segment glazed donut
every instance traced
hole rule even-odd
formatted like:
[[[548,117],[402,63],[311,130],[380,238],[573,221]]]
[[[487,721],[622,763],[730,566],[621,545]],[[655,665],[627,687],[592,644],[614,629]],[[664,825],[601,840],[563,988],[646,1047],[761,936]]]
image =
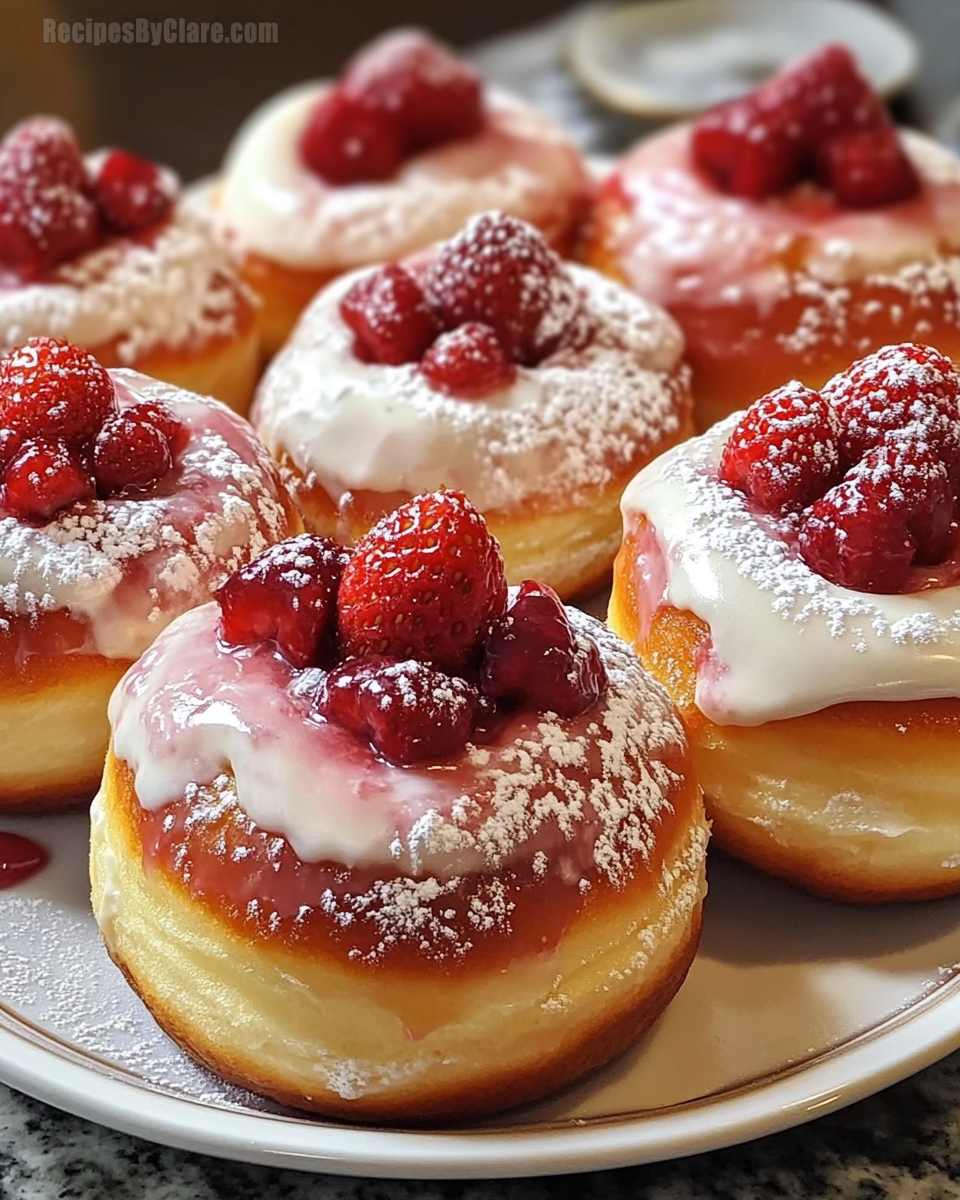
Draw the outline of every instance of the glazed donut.
[[[54,807],[90,797],[99,782],[108,736],[106,701],[120,677],[172,618],[206,600],[233,570],[271,543],[298,530],[300,523],[270,459],[247,425],[219,404],[124,369],[109,371],[122,425],[136,405],[160,403],[177,431],[161,478],[96,499],[91,486],[64,492],[65,503],[42,496],[39,509],[23,511],[23,487],[59,485],[61,474],[29,479],[30,469],[48,470],[52,455],[57,471],[81,470],[71,456],[67,464],[46,443],[26,442],[4,466],[0,505],[0,738],[5,749],[0,764],[0,810]],[[0,427],[4,426],[6,391],[0,379]],[[122,449],[132,462],[143,449],[132,443]]]
[[[121,151],[102,151],[82,159],[71,129],[54,118],[37,117],[14,128],[0,147],[0,189],[5,199],[0,221],[0,349],[7,350],[34,336],[49,335],[90,349],[105,366],[129,367],[196,393],[213,395],[239,411],[247,410],[259,370],[259,338],[254,297],[242,284],[230,254],[215,237],[208,217],[180,201],[177,179],[170,172]],[[75,187],[45,182],[53,168],[62,174],[74,172]]]
[[[316,81],[283,92],[254,113],[238,132],[228,152],[221,181],[212,196],[220,234],[240,254],[242,275],[261,298],[264,353],[271,356],[283,344],[311,297],[334,277],[356,268],[397,258],[452,234],[470,215],[497,207],[538,225],[559,252],[570,253],[593,188],[578,150],[554,122],[513,96],[492,90],[484,94],[474,70],[420,32],[406,30],[384,35],[349,64],[338,85]],[[446,76],[449,87],[474,90],[476,106],[381,168],[366,174],[325,176],[303,158],[303,138],[319,110],[333,103],[360,73],[366,78],[364,89],[379,88],[382,78],[402,73],[418,81]],[[455,111],[442,94],[433,98],[432,111]],[[353,136],[352,128],[342,134],[334,128],[323,135],[334,140]],[[403,116],[407,101],[401,98],[389,119]]]
[[[683,718],[717,844],[760,868],[830,898],[862,902],[923,899],[960,892],[960,775],[953,750],[960,728],[960,587],[960,556],[951,519],[956,486],[958,380],[945,358],[916,346],[883,350],[832,381],[824,393],[842,413],[844,390],[859,373],[892,415],[896,388],[912,377],[914,417],[925,403],[922,356],[942,363],[949,405],[950,478],[913,425],[902,446],[893,416],[894,440],[875,444],[859,462],[822,483],[798,506],[777,511],[746,476],[730,483],[730,455],[746,454],[769,466],[769,447],[779,437],[817,448],[792,477],[791,490],[816,457],[821,464],[836,453],[836,437],[808,417],[816,404],[799,384],[778,390],[779,413],[769,397],[666,455],[639,474],[623,495],[624,541],[615,569],[609,625],[635,647],[646,668],[667,687]],[[929,527],[929,496],[939,493],[941,553],[911,564],[917,538],[898,524],[912,479],[921,479]]]
[[[511,583],[538,577],[567,598],[597,586],[607,575],[620,542],[619,496],[636,469],[692,431],[687,369],[682,362],[682,339],[668,315],[594,272],[549,257],[539,295],[550,298],[552,285],[564,299],[544,306],[543,323],[571,329],[544,356],[526,355],[527,365],[500,361],[500,371],[483,388],[452,393],[444,379],[425,373],[454,333],[441,334],[419,361],[377,362],[355,339],[356,319],[347,324],[349,297],[374,293],[374,327],[376,323],[377,282],[397,266],[353,274],[327,287],[310,305],[288,345],[272,362],[259,386],[251,416],[258,433],[277,458],[309,529],[352,545],[384,514],[422,490],[444,486],[465,491],[481,510],[502,547]],[[445,275],[438,267],[462,251],[467,264],[484,262],[484,245],[503,229],[518,243],[551,254],[532,228],[497,214],[472,220],[455,239],[407,263],[442,291]],[[484,312],[509,332],[508,313]],[[493,288],[497,304],[507,304],[504,288]]]
[[[960,313],[956,282],[960,248],[960,164],[949,150],[910,130],[899,135],[918,187],[905,198],[870,206],[848,206],[824,185],[811,179],[769,195],[735,194],[725,190],[696,162],[697,125],[680,125],[645,140],[631,150],[601,185],[583,252],[585,261],[630,286],[671,313],[683,329],[692,370],[696,421],[701,430],[793,377],[816,388],[854,359],[891,342],[930,342],[955,358],[960,356]]]
[[[478,741],[466,732],[442,755],[399,733],[424,704],[451,714],[472,685],[418,662],[349,657],[329,670],[292,667],[274,642],[229,647],[217,604],[205,605],[173,623],[128,675],[111,700],[112,747],[93,813],[91,851],[93,905],[109,952],[162,1027],[189,1053],[226,1079],[286,1103],[349,1120],[447,1122],[515,1106],[567,1083],[624,1049],[663,1009],[685,976],[698,941],[707,832],[699,791],[689,772],[682,729],[662,689],[645,675],[631,652],[595,619],[563,607],[542,585],[526,584],[505,617],[516,636],[524,605],[544,606],[567,631],[576,661],[604,679],[572,716],[513,706]],[[377,712],[371,739],[342,725],[330,692],[349,688],[366,669],[376,678]],[[307,535],[290,544],[301,573],[312,545],[327,542]],[[464,513],[455,493],[425,500]],[[447,722],[423,727],[427,737],[448,738]],[[350,589],[356,555],[344,569],[341,597]]]

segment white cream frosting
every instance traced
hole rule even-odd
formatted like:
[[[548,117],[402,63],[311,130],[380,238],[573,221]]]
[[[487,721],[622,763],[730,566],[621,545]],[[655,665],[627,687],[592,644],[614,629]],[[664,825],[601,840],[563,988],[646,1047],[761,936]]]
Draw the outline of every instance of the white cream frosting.
[[[177,619],[130,670],[114,691],[109,708],[115,755],[133,769],[138,800],[151,811],[187,796],[192,804],[217,803],[197,795],[197,789],[230,771],[234,780],[219,779],[218,787],[233,787],[241,809],[262,829],[283,836],[303,862],[339,862],[350,868],[382,867],[396,874],[447,880],[542,853],[573,878],[598,869],[614,884],[622,883],[629,862],[653,849],[659,812],[676,780],[672,767],[685,744],[680,723],[665,692],[645,674],[629,648],[596,619],[569,608],[575,631],[596,641],[609,677],[607,691],[590,710],[575,719],[534,712],[515,713],[491,743],[467,748],[443,767],[390,765],[350,733],[316,715],[310,700],[321,674],[315,670],[296,672],[267,645],[227,649],[218,643],[219,606],[209,603]]]
[[[553,237],[565,234],[573,213],[585,203],[591,187],[578,151],[555,123],[518,100],[498,92],[487,93],[487,123],[479,135],[446,143],[408,158],[389,181],[337,187],[329,186],[303,164],[297,147],[311,109],[330,84],[315,81],[285,91],[254,112],[238,132],[227,154],[217,217],[223,234],[242,251],[252,251],[289,267],[337,272],[401,256],[419,247],[453,234],[472,214],[498,208],[537,224]]]
[[[709,625],[712,648],[705,662],[698,666],[696,704],[714,723],[749,726],[817,711],[846,701],[907,700],[960,697],[960,586],[926,590],[915,594],[881,595],[860,593],[834,585],[816,573],[751,513],[744,495],[716,479],[716,469],[724,444],[743,413],[735,414],[705,434],[667,452],[635,477],[622,498],[625,531],[633,531],[642,514],[653,538],[640,534],[645,561],[634,568],[638,584],[648,589],[645,608],[663,604],[691,612]]]
[[[641,294],[670,308],[677,304],[712,305],[749,300],[769,303],[790,292],[799,276],[831,289],[864,277],[885,279],[910,291],[920,286],[915,266],[952,263],[953,283],[960,281],[960,266],[954,257],[960,250],[960,161],[948,149],[913,131],[901,131],[902,141],[924,184],[916,198],[871,210],[840,209],[826,192],[811,185],[759,202],[720,193],[693,165],[690,154],[690,126],[684,124],[641,143],[622,163],[607,186],[622,190],[629,202],[630,215],[617,225],[613,235],[627,279]]]
[[[274,453],[285,451],[304,475],[319,482],[336,502],[349,490],[420,493],[444,486],[462,490],[485,512],[508,508],[532,497],[568,496],[606,484],[644,449],[679,429],[683,413],[678,400],[678,372],[683,343],[677,326],[663,311],[589,269],[568,265],[599,328],[587,348],[557,352],[533,369],[519,368],[514,384],[479,400],[454,399],[432,388],[414,363],[396,367],[361,362],[352,351],[353,335],[339,315],[339,302],[360,273],[335,281],[311,302],[286,347],[274,358],[258,390],[251,416],[257,431]]]
[[[60,266],[51,280],[0,290],[0,351],[39,335],[48,335],[88,347],[101,347],[114,341],[120,362],[133,365],[139,356],[158,347],[177,348],[214,337],[232,335],[237,327],[240,287],[231,253],[215,238],[209,218],[184,205],[147,243],[129,238],[112,239],[104,245]]]
[[[136,659],[175,616],[203,602],[237,568],[288,532],[281,484],[274,465],[246,422],[215,400],[200,397],[125,369],[111,371],[121,407],[151,398],[168,404],[190,432],[190,439],[167,476],[142,495],[85,501],[70,506],[41,528],[0,513],[0,632],[8,628],[12,617],[32,618],[61,609],[88,623],[87,641],[80,649],[115,659]]]

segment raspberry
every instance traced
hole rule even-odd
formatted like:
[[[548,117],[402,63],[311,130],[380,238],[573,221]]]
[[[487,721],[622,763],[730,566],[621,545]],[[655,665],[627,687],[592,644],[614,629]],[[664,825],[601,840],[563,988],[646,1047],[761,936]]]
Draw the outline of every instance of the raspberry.
[[[724,448],[719,465],[719,478],[747,495],[766,511],[803,508],[821,495],[840,476],[839,443],[840,423],[834,410],[817,392],[794,381],[754,402],[738,423]]]
[[[841,424],[840,451],[842,464],[846,467],[856,463],[866,451],[881,444],[888,432],[910,426],[916,428],[918,436],[940,455],[954,480],[960,473],[960,379],[950,359],[931,347],[909,343],[884,347],[853,364],[828,382],[821,392],[835,409]]]
[[[329,673],[320,691],[319,706],[323,715],[361,738],[369,740],[378,752],[393,763],[439,762],[458,754],[470,738],[479,701],[476,689],[462,679],[450,676],[419,661],[398,661],[378,656],[370,658],[349,660]]]
[[[449,394],[468,399],[478,398],[509,385],[515,379],[516,369],[503,350],[493,329],[486,325],[470,322],[440,336],[427,351],[420,364],[420,369],[433,387]]]
[[[802,514],[799,531],[800,556],[812,569],[836,585],[860,591],[890,593],[902,590],[908,579],[911,565],[916,561],[935,561],[945,555],[949,547],[953,498],[944,464],[924,443],[903,440],[871,449],[843,480]]]
[[[300,154],[308,168],[333,186],[389,179],[396,171],[404,157],[403,141],[391,119],[343,93],[341,89],[335,88],[323,96],[312,110],[300,141]]]
[[[105,422],[94,443],[92,459],[93,472],[100,495],[107,496],[140,492],[148,489],[169,472],[174,463],[169,440],[156,425],[126,410]]]
[[[843,45],[828,45],[791,67],[786,68],[750,95],[731,101],[701,116],[694,126],[691,145],[694,161],[722,191],[758,200],[787,190],[812,170],[814,158],[828,139],[856,130],[881,129],[889,124],[884,106],[857,70],[854,59]]]
[[[97,244],[99,234],[97,212],[91,201],[81,193],[60,185],[38,188],[19,180],[0,177],[0,266],[13,273],[23,282],[34,280],[58,263],[86,252]]]
[[[124,413],[153,425],[162,432],[170,445],[171,453],[176,457],[190,441],[190,432],[186,425],[180,420],[169,406],[159,401],[140,401],[124,409]]]
[[[43,335],[32,339],[0,358],[0,425],[13,429],[24,438],[60,439],[70,446],[80,446],[92,439],[117,406],[113,383],[106,369],[87,350]]]
[[[52,116],[36,116],[17,125],[7,134],[0,146],[0,178],[7,179],[16,178],[32,185],[33,190],[49,187],[63,186],[72,191],[81,192],[86,188],[86,171],[82,155],[73,130],[66,122]]]
[[[839,204],[845,208],[862,209],[875,208],[905,200],[919,193],[921,185],[916,169],[905,153],[896,130],[887,128],[856,131],[836,136],[824,145],[819,154],[820,170],[826,184],[832,189]]]
[[[15,456],[7,465],[3,474],[2,505],[20,519],[47,522],[58,511],[77,501],[91,498],[94,493],[93,483],[81,463],[62,442],[36,439],[23,442]]]
[[[333,660],[336,622],[336,600],[342,572],[350,556],[341,546],[329,538],[304,534],[270,547],[232,575],[215,594],[222,611],[221,626],[224,640],[236,645],[275,640],[283,656],[296,668],[327,664]]]
[[[446,670],[457,670],[475,658],[493,621],[503,612],[506,601],[504,566],[498,543],[488,531],[482,516],[461,492],[440,492],[417,497],[380,521],[359,543],[344,573],[339,600],[340,631],[346,654],[361,656],[379,655],[430,662]]]
[[[538,230],[518,218],[495,212],[472,218],[456,236],[441,247],[427,274],[426,289],[441,311],[447,329],[475,321],[491,327],[510,359],[532,366],[555,349],[580,308],[580,298],[571,276]]]
[[[176,186],[171,176],[152,162],[121,150],[113,150],[104,157],[93,182],[93,195],[100,213],[107,225],[120,233],[129,234],[140,232],[167,219],[173,211],[176,193]]]
[[[23,437],[13,429],[0,427],[0,472],[12,459],[24,441]]]
[[[444,46],[419,30],[398,30],[379,38],[361,52],[347,67],[341,85],[347,95],[391,117],[402,136],[408,153],[453,139],[470,137],[481,130],[484,117],[481,79],[475,69],[455,56]]]
[[[481,688],[486,695],[506,706],[554,712],[562,716],[575,716],[591,707],[606,687],[607,677],[597,646],[591,639],[577,636],[556,593],[547,585],[527,580],[522,583],[513,604],[494,626],[486,642],[481,673]]]
[[[341,317],[354,333],[357,347],[365,360],[393,365],[417,361],[439,332],[439,321],[419,284],[407,270],[396,264],[382,267],[363,276],[346,293],[340,304]]]

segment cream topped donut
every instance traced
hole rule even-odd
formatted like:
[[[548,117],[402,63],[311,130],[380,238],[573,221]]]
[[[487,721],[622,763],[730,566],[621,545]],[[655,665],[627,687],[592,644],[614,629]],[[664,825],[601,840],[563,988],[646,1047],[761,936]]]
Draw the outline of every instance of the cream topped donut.
[[[245,277],[263,295],[266,350],[271,354],[284,342],[301,310],[321,286],[340,273],[398,257],[450,235],[471,215],[497,207],[538,225],[557,249],[569,253],[589,200],[591,185],[578,150],[554,122],[510,95],[485,90],[474,69],[418,30],[399,30],[378,39],[349,62],[337,83],[313,82],[284,92],[253,114],[238,133],[228,153],[216,204],[220,231],[242,256]]]
[[[670,691],[684,719],[718,842],[755,864],[830,896],[859,900],[907,899],[960,892],[960,779],[954,749],[960,730],[960,550],[954,516],[960,467],[960,379],[947,358],[931,348],[908,344],[881,349],[831,380],[820,394],[794,381],[666,455],[638,475],[623,496],[625,539],[616,570],[609,621]]]
[[[315,297],[286,348],[272,362],[259,388],[252,416],[258,432],[282,464],[309,529],[352,544],[384,513],[419,491],[442,486],[463,490],[481,510],[502,547],[511,583],[536,575],[566,597],[599,583],[609,569],[620,540],[618,501],[624,485],[640,466],[691,432],[688,380],[679,331],[667,314],[595,272],[559,261],[535,229],[501,213],[474,217],[455,238],[415,258],[340,279]]]
[[[242,411],[249,403],[259,366],[259,344],[253,300],[241,282],[231,255],[215,237],[209,218],[180,203],[178,182],[171,172],[121,150],[102,151],[83,159],[70,126],[54,118],[38,116],[14,128],[0,146],[0,349],[9,349],[33,336],[48,335],[89,348],[105,366],[127,366],[197,392],[214,395]]]
[[[960,353],[960,319],[956,283],[960,253],[960,163],[949,150],[912,131],[897,132],[844,49],[834,45],[780,74],[753,94],[641,143],[625,157],[600,190],[584,258],[670,310],[685,331],[699,426],[703,429],[793,376],[817,388],[853,358],[895,341],[931,342],[955,357]]]
[[[563,607],[551,589],[528,580],[508,597],[498,545],[464,496],[451,492],[418,497],[377,526],[351,556],[331,540],[309,534],[272,548],[228,581],[217,599],[174,622],[127,675],[111,698],[112,745],[93,817],[91,860],[94,906],[108,949],[162,1026],[189,1052],[228,1079],[297,1106],[356,1120],[451,1120],[514,1105],[543,1094],[607,1060],[654,1020],[682,981],[698,937],[707,831],[679,720],[662,689],[647,677],[630,650],[595,619]]]
[[[226,577],[266,547],[301,527],[272,463],[248,426],[222,405],[122,368],[108,372],[87,351],[40,337],[0,360],[0,733],[5,749],[0,770],[0,807],[51,806],[91,795],[100,773],[107,739],[106,702],[118,678],[174,617],[204,602]]]

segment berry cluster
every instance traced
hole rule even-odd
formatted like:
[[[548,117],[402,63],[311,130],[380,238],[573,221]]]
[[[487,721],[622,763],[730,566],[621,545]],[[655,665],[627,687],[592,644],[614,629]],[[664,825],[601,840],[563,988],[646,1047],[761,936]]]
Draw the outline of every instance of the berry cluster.
[[[76,346],[39,336],[0,358],[0,510],[31,522],[45,522],[73,502],[91,498],[133,494],[151,487],[170,470],[175,456],[188,440],[188,432],[168,406],[149,400],[119,410],[110,374],[90,353]]]
[[[118,149],[104,154],[93,171],[87,168],[72,129],[64,122],[52,117],[35,117],[15,127],[0,145],[0,268],[23,282],[34,280],[57,264],[96,247],[104,236],[138,234],[166,219],[173,209],[175,193],[172,177],[152,163]]]
[[[416,30],[402,30],[380,38],[355,57],[346,67],[334,87],[321,98],[310,114],[300,142],[300,152],[307,167],[332,185],[344,185],[390,178],[409,155],[453,139],[470,137],[479,132],[484,121],[482,84],[476,71],[426,34]]]
[[[956,533],[955,512],[960,481],[960,378],[949,359],[933,348],[908,343],[884,348],[853,364],[818,392],[794,382],[765,396],[747,410],[724,447],[719,464],[719,478],[747,495],[762,512],[794,515],[800,556],[812,569],[835,584],[861,591],[895,593],[908,587],[913,566],[942,563],[952,552]]]
[[[322,667],[323,675],[314,700],[321,715],[369,742],[384,758],[399,764],[440,761],[457,753],[469,740],[486,738],[502,713],[526,707],[572,717],[592,706],[607,684],[605,671],[596,644],[575,634],[556,594],[546,585],[525,581],[510,606],[500,549],[480,514],[460,492],[442,492],[417,497],[380,521],[350,554],[330,539],[307,534],[271,547],[228,579],[218,592],[223,641],[236,645],[275,640],[280,653],[296,668]]]
[[[400,264],[390,264],[365,275],[345,294],[340,307],[341,317],[353,332],[355,353],[366,361],[396,365],[415,362],[432,387],[463,399],[477,398],[511,384],[518,365],[534,366],[558,348],[565,336],[580,325],[581,297],[571,276],[538,229],[517,218],[496,212],[474,217],[454,238],[443,244],[419,278]]]
[[[724,191],[756,200],[788,191],[802,179],[815,179],[831,189],[840,205],[854,209],[878,207],[911,197],[920,190],[920,181],[878,96],[859,72],[850,52],[840,45],[829,45],[792,67],[785,69],[752,93],[711,110],[695,123],[692,139],[693,161]]]

